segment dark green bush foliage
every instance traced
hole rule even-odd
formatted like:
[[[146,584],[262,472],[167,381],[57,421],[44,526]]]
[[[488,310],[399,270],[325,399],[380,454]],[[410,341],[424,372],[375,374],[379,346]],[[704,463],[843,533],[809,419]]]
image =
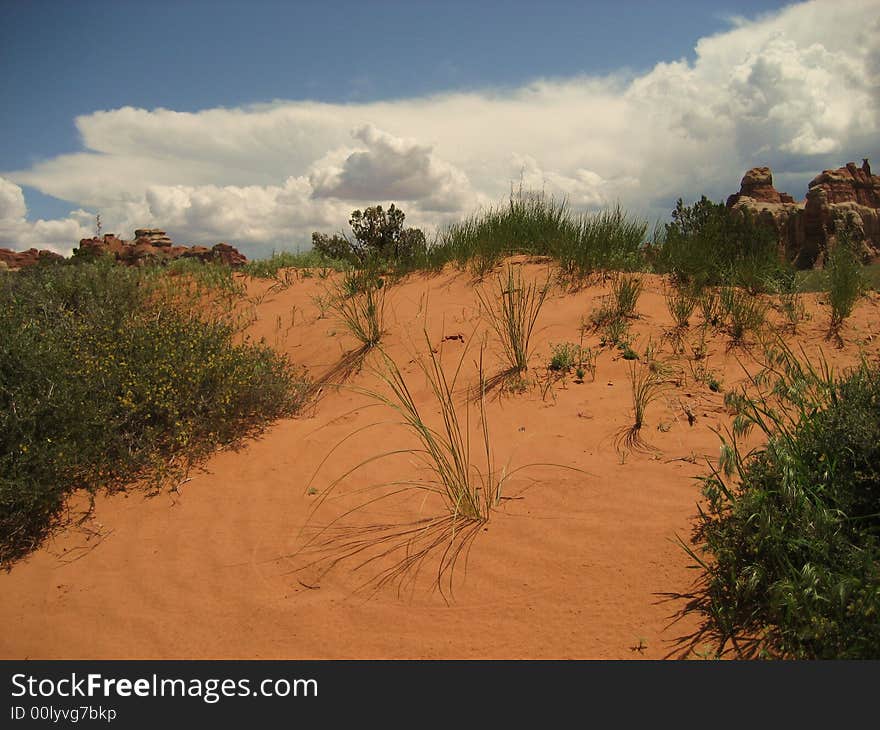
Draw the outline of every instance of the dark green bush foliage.
[[[351,263],[357,263],[357,258],[354,253],[351,242],[347,238],[340,234],[328,235],[316,231],[312,233],[312,243],[313,251],[326,259],[344,261]]]
[[[357,266],[378,263],[386,265],[403,265],[426,258],[427,246],[424,234],[420,229],[404,227],[405,213],[392,203],[387,210],[380,205],[352,212],[349,222],[353,233],[353,241],[342,235],[329,236],[316,232],[312,234],[313,249],[328,259],[346,261]]]
[[[654,262],[660,271],[672,274],[680,280],[706,285],[726,284],[745,287],[752,293],[764,291],[776,273],[788,267],[780,258],[776,237],[772,230],[758,221],[746,211],[732,211],[723,204],[712,202],[704,196],[692,206],[685,206],[680,198],[672,215],[673,221],[666,225],[665,238]]]
[[[705,561],[692,551],[704,567],[704,581],[689,607],[702,613],[705,621],[699,638],[713,637],[720,651],[731,649],[741,657],[814,658],[880,658],[880,374],[877,367],[864,365],[839,381],[786,357],[778,360],[775,407],[766,399],[741,396],[730,399],[740,408],[732,442],[723,446],[722,468],[704,481],[708,507],[700,517],[694,540],[710,556]],[[744,456],[735,436],[756,425],[770,438],[767,447]]]
[[[206,321],[191,308],[169,302],[160,283],[168,274],[117,266],[107,260],[79,265],[37,268],[13,274],[0,272],[0,453],[0,563],[7,564],[36,546],[59,519],[65,495],[76,489],[96,490],[123,486],[127,482],[153,474],[173,457],[196,459],[218,445],[231,443],[263,422],[294,411],[305,395],[305,383],[296,377],[290,364],[264,345],[233,343],[233,328],[218,318]]]

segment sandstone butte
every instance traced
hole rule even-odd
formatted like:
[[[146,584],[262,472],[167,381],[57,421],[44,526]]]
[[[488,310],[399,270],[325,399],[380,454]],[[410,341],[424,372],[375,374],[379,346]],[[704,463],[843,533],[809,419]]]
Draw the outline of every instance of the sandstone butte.
[[[206,262],[219,262],[235,267],[246,264],[248,259],[234,247],[227,243],[218,243],[210,248],[203,246],[185,246],[175,245],[165,232],[159,229],[136,229],[133,240],[123,240],[112,234],[83,239],[79,243],[79,252],[85,254],[92,253],[97,254],[102,253],[111,255],[119,262],[126,265],[142,265],[152,260],[161,262],[182,258],[193,258]],[[0,268],[18,269],[45,261],[62,259],[60,255],[51,251],[32,249],[20,252],[0,248]]]
[[[880,176],[873,174],[866,158],[860,167],[851,162],[838,169],[823,171],[810,182],[805,200],[797,202],[789,195],[774,188],[770,167],[751,168],[742,179],[740,191],[727,199],[728,208],[748,211],[773,228],[778,237],[781,251],[799,268],[820,267],[828,247],[833,245],[842,224],[849,219],[855,227],[856,236],[863,241],[865,260],[876,261],[880,256]]]

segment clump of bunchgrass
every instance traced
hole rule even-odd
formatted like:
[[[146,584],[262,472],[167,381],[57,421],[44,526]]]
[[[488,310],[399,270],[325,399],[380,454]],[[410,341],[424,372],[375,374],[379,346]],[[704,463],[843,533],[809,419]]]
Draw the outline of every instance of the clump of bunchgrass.
[[[619,432],[616,441],[617,451],[645,449],[647,445],[643,438],[642,432],[645,422],[645,417],[648,406],[662,394],[665,386],[664,377],[654,369],[634,361],[629,364],[629,376],[633,408],[633,423]]]
[[[723,311],[726,313],[728,335],[729,333],[732,345],[742,345],[748,332],[759,333],[766,320],[766,306],[758,297],[738,288],[730,287],[723,287],[719,297]]]
[[[364,283],[363,288],[351,293],[344,283],[339,285],[329,306],[339,319],[356,338],[361,342],[363,349],[368,350],[379,343],[384,333],[385,287],[374,283]]]
[[[637,317],[636,309],[638,300],[641,294],[643,287],[643,282],[641,278],[637,276],[625,276],[621,275],[615,279],[612,286],[612,300],[615,313],[619,316],[625,318],[633,318]]]
[[[801,282],[796,272],[786,272],[773,278],[771,282],[771,289],[778,297],[778,309],[783,316],[787,326],[791,332],[795,332],[800,322],[806,318],[806,310],[803,300]]]
[[[377,455],[348,469],[324,490],[314,506],[316,511],[338,485],[368,464],[384,458],[402,455],[413,457],[421,464],[423,476],[376,485],[390,490],[345,513],[343,518],[381,500],[412,490],[440,499],[443,513],[400,524],[384,524],[341,529],[338,518],[307,541],[300,553],[319,555],[305,567],[321,564],[327,570],[349,559],[359,559],[358,568],[373,564],[380,559],[388,560],[387,565],[363,584],[375,590],[395,581],[400,588],[408,580],[414,580],[423,563],[433,554],[438,562],[434,582],[445,599],[451,596],[456,561],[491,516],[502,498],[507,480],[521,469],[496,468],[485,404],[486,385],[481,348],[478,366],[479,391],[475,415],[471,399],[464,403],[464,414],[457,396],[458,383],[468,351],[467,344],[450,375],[425,333],[426,356],[415,359],[430,390],[429,406],[421,408],[396,363],[382,349],[382,365],[374,371],[384,388],[380,391],[356,389],[390,409],[413,438],[414,446],[402,444],[400,448]],[[343,439],[319,464],[315,475],[348,440]],[[385,421],[372,425],[387,427]]]
[[[679,286],[667,289],[665,293],[665,299],[667,308],[672,318],[676,328],[683,329],[688,327],[690,319],[697,305],[698,297],[692,288]]]
[[[508,374],[521,374],[527,371],[531,350],[531,338],[542,306],[549,292],[550,284],[549,280],[540,286],[537,282],[526,283],[523,279],[521,271],[513,266],[508,266],[506,274],[498,276],[492,291],[478,290],[477,294],[485,317],[498,339],[508,365]]]
[[[827,259],[825,270],[827,279],[828,297],[831,313],[828,334],[829,339],[834,337],[840,342],[840,331],[844,322],[851,314],[855,305],[863,290],[862,266],[853,244],[848,236],[840,234],[836,244]]]
[[[724,319],[724,309],[720,298],[717,292],[711,289],[707,288],[700,293],[698,300],[701,315],[704,325],[716,328],[720,327],[723,323]]]

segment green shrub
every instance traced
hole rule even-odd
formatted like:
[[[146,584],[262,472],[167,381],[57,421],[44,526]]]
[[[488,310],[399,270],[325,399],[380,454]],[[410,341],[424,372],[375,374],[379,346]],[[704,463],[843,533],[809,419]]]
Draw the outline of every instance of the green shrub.
[[[671,274],[680,280],[696,282],[699,286],[725,284],[744,287],[753,293],[765,291],[768,277],[776,271],[788,267],[780,257],[775,233],[746,211],[734,211],[719,203],[714,203],[704,196],[692,206],[685,206],[680,198],[672,215],[673,221],[666,225],[665,239],[656,258],[656,266],[660,271]]]
[[[718,653],[733,652],[736,656],[809,659],[880,658],[880,417],[880,371],[867,363],[838,380],[827,370],[799,362],[785,351],[770,366],[772,393],[754,396],[743,393],[727,400],[741,411],[723,444],[721,465],[703,483],[708,508],[701,512],[693,540],[697,549],[688,549],[702,566],[702,579],[686,610],[701,613],[704,622],[693,643],[714,640]],[[755,426],[769,439],[765,448],[745,453],[739,439]]]
[[[205,320],[192,308],[168,298],[165,292],[181,288],[180,283],[168,287],[170,273],[121,267],[104,260],[79,265],[39,268],[0,276],[0,462],[0,563],[7,564],[36,546],[59,520],[65,496],[75,489],[97,490],[118,487],[161,469],[170,459],[195,460],[217,446],[236,440],[265,421],[297,410],[306,390],[288,362],[264,345],[233,343],[234,328],[219,317]]]
[[[840,233],[836,244],[827,259],[826,270],[829,302],[831,309],[829,336],[838,335],[843,323],[850,315],[863,290],[863,280],[862,267],[852,239],[844,233]]]

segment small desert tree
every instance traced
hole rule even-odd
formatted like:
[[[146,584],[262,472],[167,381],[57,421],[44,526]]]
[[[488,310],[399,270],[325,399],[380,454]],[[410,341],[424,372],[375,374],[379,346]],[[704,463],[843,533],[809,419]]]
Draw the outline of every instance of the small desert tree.
[[[353,211],[349,222],[356,240],[355,249],[361,259],[376,258],[396,261],[409,259],[425,246],[425,237],[420,229],[404,227],[405,213],[392,203],[386,211],[381,205]]]
[[[378,261],[401,263],[408,261],[426,249],[426,240],[424,234],[419,228],[404,228],[405,213],[392,203],[387,210],[380,205],[352,212],[349,222],[354,236],[354,241],[340,235],[329,236],[316,232],[312,236],[313,248],[327,257],[362,264]]]

